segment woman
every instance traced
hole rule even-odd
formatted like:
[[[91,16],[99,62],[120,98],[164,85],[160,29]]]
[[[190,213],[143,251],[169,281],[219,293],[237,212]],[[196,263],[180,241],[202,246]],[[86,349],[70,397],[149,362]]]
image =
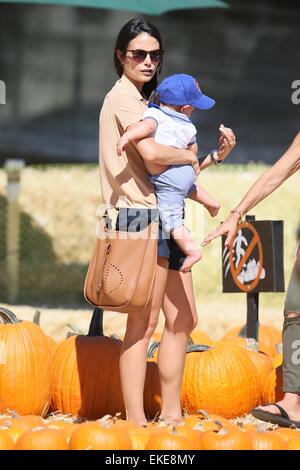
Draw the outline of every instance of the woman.
[[[284,398],[277,403],[257,408],[252,411],[253,415],[262,420],[289,427],[291,426],[300,427],[300,311],[300,244],[297,253],[297,257],[288,288],[285,302],[283,332],[283,384]],[[235,234],[239,221],[243,215],[276,190],[287,178],[295,173],[300,167],[300,131],[288,149],[278,161],[257,180],[237,206],[231,212],[225,221],[214,231],[207,236],[202,244],[204,246],[220,235],[228,235],[224,245],[228,246]]]
[[[146,165],[151,163],[168,165],[175,164],[192,164],[197,174],[211,162],[209,157],[203,158],[199,166],[197,158],[193,152],[183,149],[170,148],[156,143],[153,138],[147,138],[129,145],[120,157],[116,151],[118,140],[123,133],[140,120],[147,107],[147,100],[157,85],[163,57],[162,41],[158,30],[149,22],[138,19],[133,19],[123,26],[117,39],[114,56],[115,68],[120,78],[105,98],[100,115],[100,176],[103,202],[119,209],[116,229],[127,229],[128,220],[143,216],[149,218],[157,206],[154,189],[148,177]],[[191,272],[185,273],[178,272],[184,261],[184,256],[173,239],[160,239],[158,243],[157,271],[152,302],[142,311],[128,315],[125,335],[120,360],[120,373],[127,418],[140,425],[146,424],[146,419],[143,407],[143,392],[146,369],[146,358],[149,341],[156,327],[161,306],[166,320],[158,355],[158,365],[161,384],[162,401],[161,418],[176,423],[181,422],[180,392],[188,337],[197,323],[197,315],[193,289]],[[219,158],[224,159],[235,145],[235,137],[230,129],[224,128],[219,144]]]

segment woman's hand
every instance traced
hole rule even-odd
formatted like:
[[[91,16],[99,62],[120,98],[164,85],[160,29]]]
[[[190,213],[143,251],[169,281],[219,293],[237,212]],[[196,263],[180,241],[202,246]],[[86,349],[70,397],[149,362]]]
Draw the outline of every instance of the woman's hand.
[[[219,129],[221,134],[219,139],[218,156],[218,160],[222,161],[227,158],[227,157],[236,144],[236,139],[234,134],[231,128],[227,128],[222,123]]]
[[[232,240],[236,232],[239,222],[240,218],[240,214],[235,212],[231,213],[223,223],[219,225],[219,227],[208,235],[203,241],[200,245],[204,246],[208,245],[211,241],[218,237],[223,235],[227,235],[227,237],[225,241],[225,246],[228,246]]]

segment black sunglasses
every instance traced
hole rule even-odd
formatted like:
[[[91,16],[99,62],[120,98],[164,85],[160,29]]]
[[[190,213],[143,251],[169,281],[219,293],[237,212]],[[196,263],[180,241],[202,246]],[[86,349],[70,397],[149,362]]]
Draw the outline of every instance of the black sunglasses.
[[[149,53],[150,58],[153,63],[158,63],[162,60],[164,51],[163,50],[159,50],[147,51],[138,49],[136,50],[127,50],[127,51],[132,53],[132,57],[135,61],[140,63],[145,61],[145,60]]]

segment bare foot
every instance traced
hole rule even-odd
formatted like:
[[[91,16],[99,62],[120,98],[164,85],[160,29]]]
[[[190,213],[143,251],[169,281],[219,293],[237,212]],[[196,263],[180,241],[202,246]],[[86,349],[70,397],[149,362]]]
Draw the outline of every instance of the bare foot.
[[[180,272],[185,272],[189,271],[194,264],[202,258],[202,254],[200,251],[196,251],[192,254],[194,255],[189,255],[186,257],[184,262],[181,268],[180,267]]]
[[[220,205],[218,202],[216,205],[212,206],[205,205],[204,207],[207,209],[211,216],[211,217],[215,217],[218,213],[220,209]]]
[[[293,395],[295,396],[290,399],[289,397],[286,397],[280,401],[276,402],[288,413],[290,419],[294,421],[299,421],[300,423],[300,399],[299,395],[295,394],[290,394],[288,395]],[[273,414],[280,415],[280,411],[276,406],[272,405],[268,405],[264,406],[260,406],[256,408],[258,408],[272,413]]]
[[[160,416],[158,420],[159,425],[160,424],[165,424],[166,426],[173,425],[171,426],[176,426],[184,424],[184,422],[183,418],[175,419],[173,418]]]

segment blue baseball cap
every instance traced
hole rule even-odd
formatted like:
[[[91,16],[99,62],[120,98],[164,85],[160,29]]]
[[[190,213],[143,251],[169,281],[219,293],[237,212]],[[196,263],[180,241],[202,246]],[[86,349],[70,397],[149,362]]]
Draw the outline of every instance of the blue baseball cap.
[[[203,94],[197,81],[194,77],[186,74],[174,74],[164,79],[156,89],[159,95],[159,100],[165,104],[178,105],[182,106],[187,105],[191,105],[201,110],[206,110],[212,108],[215,104],[215,100]]]

